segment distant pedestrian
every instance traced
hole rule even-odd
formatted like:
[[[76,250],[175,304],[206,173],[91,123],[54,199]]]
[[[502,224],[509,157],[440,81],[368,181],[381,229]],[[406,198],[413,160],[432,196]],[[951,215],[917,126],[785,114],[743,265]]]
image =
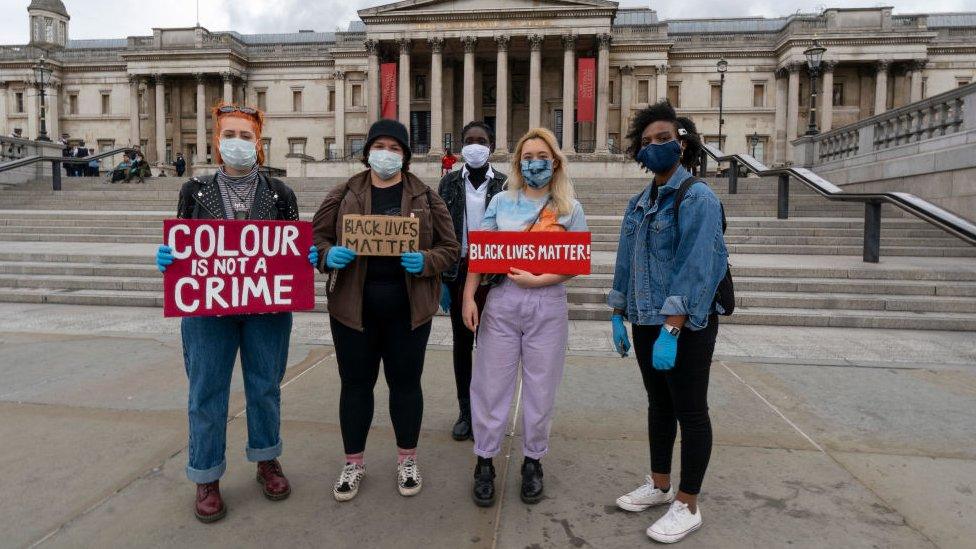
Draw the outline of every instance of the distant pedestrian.
[[[451,171],[455,163],[457,162],[457,158],[448,150],[447,150],[441,160],[442,164],[442,177]]]
[[[98,177],[100,174],[100,161],[96,159],[91,159],[88,164],[88,170],[87,177]]]
[[[178,153],[174,164],[176,171],[178,177],[182,177],[185,172],[186,168],[186,162],[184,157],[182,153]]]

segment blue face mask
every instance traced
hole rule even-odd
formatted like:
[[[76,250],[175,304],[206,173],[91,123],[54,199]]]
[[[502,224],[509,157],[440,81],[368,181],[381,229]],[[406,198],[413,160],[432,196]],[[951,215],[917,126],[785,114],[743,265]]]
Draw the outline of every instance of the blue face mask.
[[[403,162],[403,155],[384,149],[374,149],[369,152],[368,162],[373,171],[384,181],[389,180],[401,170]]]
[[[221,138],[219,141],[219,148],[222,160],[225,165],[240,170],[249,170],[254,166],[257,160],[257,151],[255,142],[237,138]]]
[[[655,173],[664,173],[671,169],[679,160],[682,152],[679,142],[676,139],[662,144],[649,144],[645,146],[638,152],[637,159],[645,168]]]
[[[553,175],[553,162],[549,159],[538,159],[534,160],[521,160],[521,173],[526,184],[533,188],[542,188],[549,184]]]

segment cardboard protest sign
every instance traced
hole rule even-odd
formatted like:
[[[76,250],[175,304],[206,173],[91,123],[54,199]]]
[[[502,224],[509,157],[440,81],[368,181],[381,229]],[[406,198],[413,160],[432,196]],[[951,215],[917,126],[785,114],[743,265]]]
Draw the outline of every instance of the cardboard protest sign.
[[[498,231],[473,231],[468,234],[468,272],[481,273],[508,273],[512,267],[528,271],[534,274],[551,274],[578,275],[590,273],[591,247],[591,234],[587,232],[563,232],[529,231],[510,232]]]
[[[164,317],[252,314],[305,310],[314,308],[314,271],[307,258],[312,241],[312,230],[310,222],[168,219],[163,223],[164,243],[172,248],[175,261],[164,272]]]
[[[419,218],[381,215],[363,215],[347,214],[342,217],[342,241],[341,245],[354,251],[361,256],[398,256],[403,253],[419,251]]]

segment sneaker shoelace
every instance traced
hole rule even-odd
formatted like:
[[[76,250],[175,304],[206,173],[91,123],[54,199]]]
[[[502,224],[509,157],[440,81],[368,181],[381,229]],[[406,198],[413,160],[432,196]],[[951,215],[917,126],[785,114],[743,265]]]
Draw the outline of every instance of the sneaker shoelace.
[[[662,519],[665,525],[672,528],[676,527],[682,524],[684,517],[691,514],[687,505],[677,500],[671,505],[667,514]]]
[[[645,484],[642,485],[633,491],[630,495],[636,498],[645,498],[649,497],[653,495],[655,491],[659,491],[664,492],[655,487],[652,478],[647,475]]]
[[[350,489],[354,489],[357,486],[362,474],[363,469],[356,464],[348,463],[344,467],[336,484],[336,489],[341,490],[344,485]]]
[[[413,458],[408,458],[401,463],[398,468],[399,485],[407,486],[411,479],[415,482],[411,483],[414,486],[419,483],[420,477],[416,462]]]

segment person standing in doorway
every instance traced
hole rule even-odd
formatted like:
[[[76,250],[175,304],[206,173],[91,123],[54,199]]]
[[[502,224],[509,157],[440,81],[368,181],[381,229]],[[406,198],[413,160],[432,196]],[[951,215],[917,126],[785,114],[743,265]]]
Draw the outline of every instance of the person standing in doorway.
[[[178,177],[182,177],[185,172],[186,168],[186,161],[184,157],[182,152],[178,152],[176,158],[174,162],[174,166]]]
[[[459,417],[452,429],[452,437],[459,441],[471,438],[470,386],[472,371],[472,354],[474,335],[464,324],[461,316],[462,298],[467,275],[467,235],[469,230],[479,230],[487,206],[496,195],[503,191],[507,176],[491,165],[488,160],[495,147],[493,130],[485,123],[478,120],[467,124],[461,131],[463,165],[460,170],[450,172],[441,179],[438,190],[452,216],[456,236],[461,245],[459,261],[442,274],[444,282],[441,297],[441,309],[450,313],[453,338],[453,362],[458,401],[460,410]],[[479,310],[483,308],[488,286],[480,286],[475,296]]]

